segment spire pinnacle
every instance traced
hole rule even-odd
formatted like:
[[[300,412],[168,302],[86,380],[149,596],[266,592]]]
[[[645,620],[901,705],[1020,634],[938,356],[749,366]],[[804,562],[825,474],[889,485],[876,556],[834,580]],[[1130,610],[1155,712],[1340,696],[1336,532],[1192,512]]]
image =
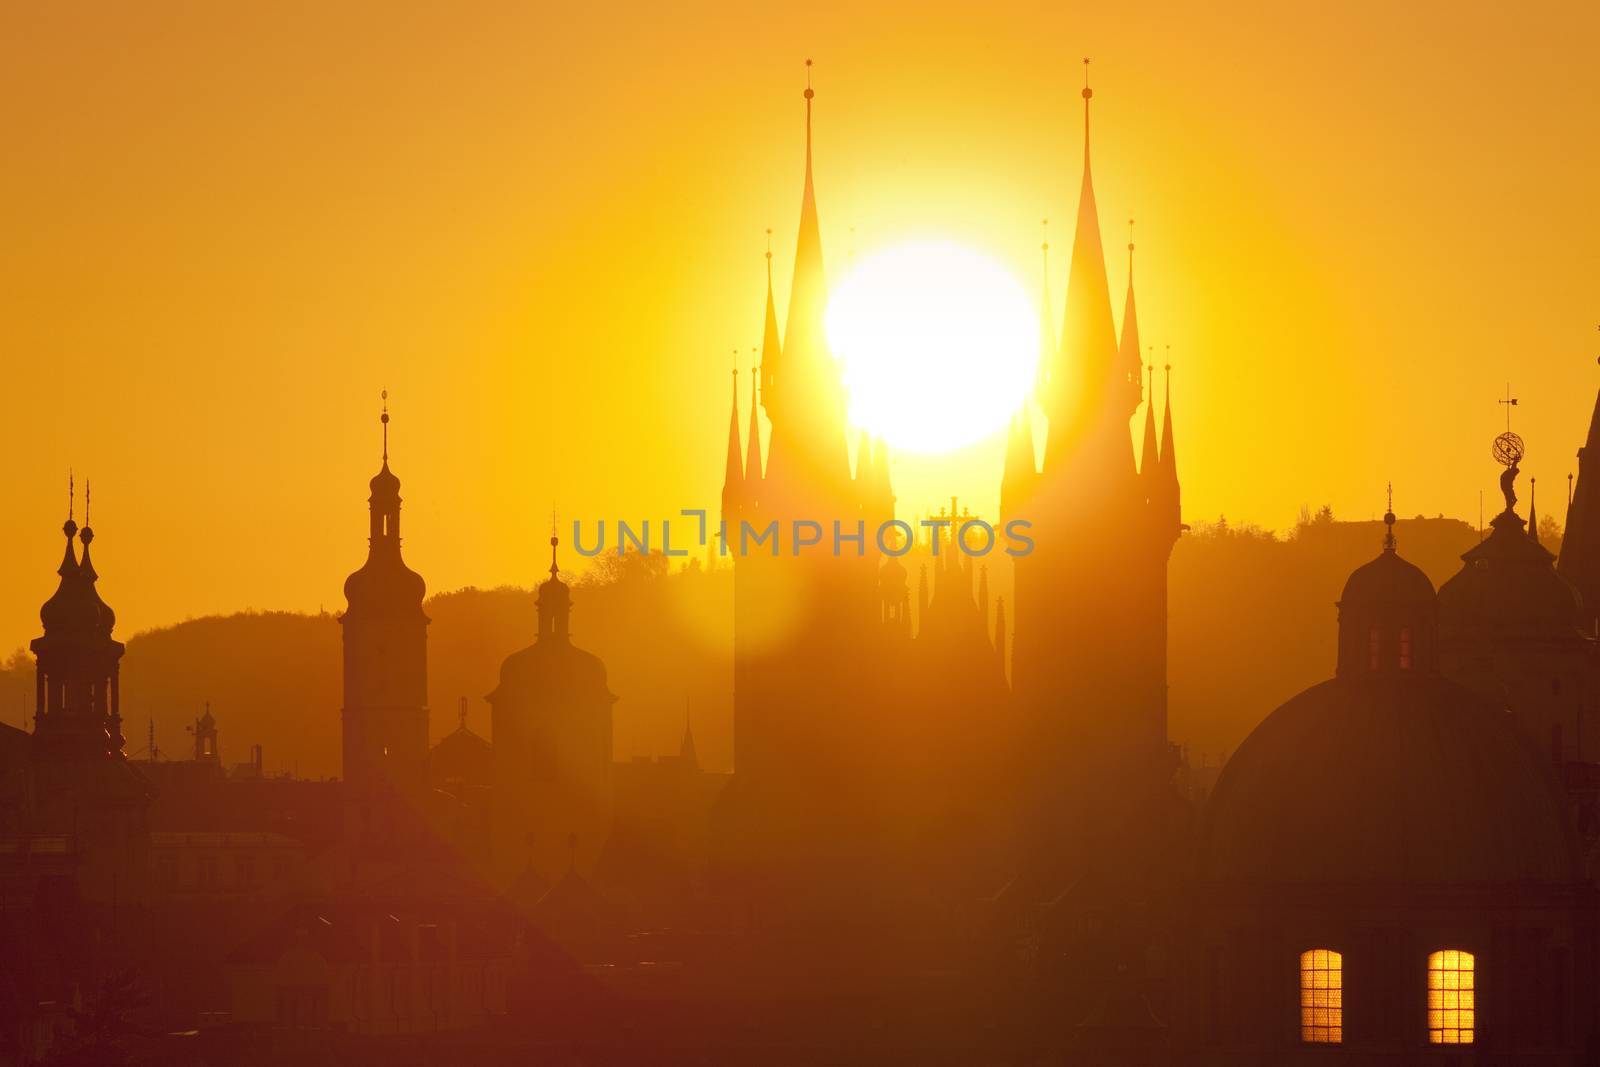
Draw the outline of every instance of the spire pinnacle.
[[[1085,111],[1085,131],[1084,154],[1086,165],[1089,157],[1089,129],[1090,102],[1093,96],[1093,91],[1089,84],[1089,72],[1090,58],[1086,57],[1083,59],[1084,69],[1084,87],[1081,94],[1084,101]]]
[[[810,181],[812,150],[812,142],[811,121],[812,103],[815,93],[811,85],[811,74],[812,60],[808,57],[805,61],[806,73],[806,87],[803,94],[806,104],[806,169],[808,186]]]
[[[387,431],[390,418],[387,409],[387,388],[381,390],[382,412],[380,418],[382,429],[382,461],[386,465],[388,456],[387,451]]]
[[[90,504],[91,482],[86,478],[85,497],[85,519],[79,535],[82,542],[86,548],[92,542],[94,535],[90,525]]]
[[[556,580],[558,575],[557,548],[559,544],[559,539],[557,535],[557,512],[553,505],[551,513],[551,536],[549,540],[551,548],[551,563],[549,571],[552,580]]]
[[[1529,538],[1539,544],[1538,521],[1536,510],[1536,477],[1530,477],[1530,495],[1528,529]]]
[[[1393,502],[1392,481],[1386,485],[1387,499],[1387,505],[1383,520],[1387,528],[1382,549],[1387,553],[1394,553],[1396,549],[1396,540],[1394,532],[1396,517],[1393,511]]]

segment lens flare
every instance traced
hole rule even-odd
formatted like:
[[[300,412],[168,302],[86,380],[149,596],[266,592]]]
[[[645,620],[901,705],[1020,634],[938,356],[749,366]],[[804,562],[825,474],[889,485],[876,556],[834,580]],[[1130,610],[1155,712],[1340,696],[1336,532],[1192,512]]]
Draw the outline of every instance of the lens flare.
[[[1023,402],[1034,377],[1038,354],[1038,316],[1024,287],[998,263],[976,251],[945,239],[906,242],[862,259],[834,289],[826,315],[827,338],[842,365],[851,422],[886,441],[893,448],[924,453],[949,452],[1000,431]]]

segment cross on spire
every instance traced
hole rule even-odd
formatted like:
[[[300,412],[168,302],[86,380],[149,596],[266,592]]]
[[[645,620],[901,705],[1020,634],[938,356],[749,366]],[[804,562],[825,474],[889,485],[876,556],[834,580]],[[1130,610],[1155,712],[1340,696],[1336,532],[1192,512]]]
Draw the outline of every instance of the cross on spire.
[[[1511,432],[1511,408],[1518,406],[1519,402],[1518,398],[1511,396],[1509,383],[1507,383],[1506,390],[1506,397],[1496,402],[1504,407],[1506,416],[1506,432]]]

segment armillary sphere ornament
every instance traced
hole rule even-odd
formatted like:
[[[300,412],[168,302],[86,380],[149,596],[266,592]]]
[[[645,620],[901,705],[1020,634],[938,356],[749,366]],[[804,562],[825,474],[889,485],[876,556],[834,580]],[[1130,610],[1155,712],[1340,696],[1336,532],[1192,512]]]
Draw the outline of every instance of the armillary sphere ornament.
[[[1525,447],[1522,438],[1514,432],[1507,431],[1497,436],[1493,444],[1493,454],[1496,461],[1500,464],[1507,467],[1516,466],[1525,455]]]

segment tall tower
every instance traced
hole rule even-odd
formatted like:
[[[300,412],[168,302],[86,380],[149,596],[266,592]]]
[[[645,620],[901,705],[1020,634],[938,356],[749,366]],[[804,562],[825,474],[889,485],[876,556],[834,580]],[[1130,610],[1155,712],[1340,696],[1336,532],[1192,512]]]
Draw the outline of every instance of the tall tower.
[[[427,659],[427,617],[422,610],[426,583],[402,560],[400,528],[400,480],[389,470],[387,445],[388,413],[384,393],[382,467],[370,482],[369,554],[364,565],[347,578],[344,589],[349,607],[341,617],[344,656],[343,765],[345,780],[361,791],[386,785],[410,794],[426,789],[428,748]]]
[[[33,773],[30,821],[37,829],[71,836],[78,860],[77,887],[87,900],[133,902],[143,897],[149,833],[145,815],[158,790],[125,758],[121,725],[119,665],[125,646],[111,636],[116,616],[96,590],[97,576],[89,550],[95,534],[88,523],[88,494],[85,490],[85,524],[80,531],[70,514],[62,529],[66,540],[57,590],[39,609],[44,633],[30,644],[36,659],[36,715],[32,741]],[[82,545],[81,558],[74,558],[74,535]]]
[[[94,533],[88,524],[80,530],[70,516],[62,528],[66,541],[57,590],[39,609],[44,632],[30,644],[37,661],[35,739],[36,752],[41,759],[70,761],[121,757],[125,741],[121,731],[119,667],[124,645],[111,637],[116,615],[96,592],[97,575],[89,555]],[[81,560],[74,557],[74,535],[82,544]]]
[[[859,669],[888,637],[879,595],[877,525],[893,516],[894,499],[887,449],[864,438],[851,472],[842,379],[823,327],[827,288],[812,162],[813,92],[808,71],[805,104],[805,155],[798,236],[789,301],[781,333],[769,283],[764,313],[759,399],[770,426],[763,472],[754,436],[744,467],[741,525],[734,539],[734,778],[719,797],[716,819],[718,883],[754,902],[760,913],[824,929],[847,908],[860,910],[861,884],[871,878],[873,804],[865,794],[874,787],[874,733],[888,704],[876,690],[887,681]],[[733,433],[725,482],[733,482]],[[835,542],[835,530],[851,541]]]
[[[1153,398],[1145,387],[1132,278],[1132,240],[1129,244],[1129,277],[1120,342],[1114,321],[1090,165],[1089,112],[1092,90],[1085,85],[1084,164],[1059,350],[1045,353],[1039,400],[1049,423],[1042,474],[1028,479],[1026,440],[1016,434],[1002,495],[1022,503],[1013,516],[1031,520],[1034,552],[1016,561],[1013,691],[1021,733],[1020,774],[1028,794],[1024,804],[1028,858],[1046,894],[1088,873],[1113,877],[1143,867],[1159,847],[1155,825],[1169,797],[1174,760],[1167,737],[1165,668],[1167,561],[1180,530],[1176,469],[1161,462],[1173,449],[1170,406],[1165,419],[1165,456],[1155,441]],[[1142,401],[1146,406],[1142,477],[1136,463],[1131,422]]]

